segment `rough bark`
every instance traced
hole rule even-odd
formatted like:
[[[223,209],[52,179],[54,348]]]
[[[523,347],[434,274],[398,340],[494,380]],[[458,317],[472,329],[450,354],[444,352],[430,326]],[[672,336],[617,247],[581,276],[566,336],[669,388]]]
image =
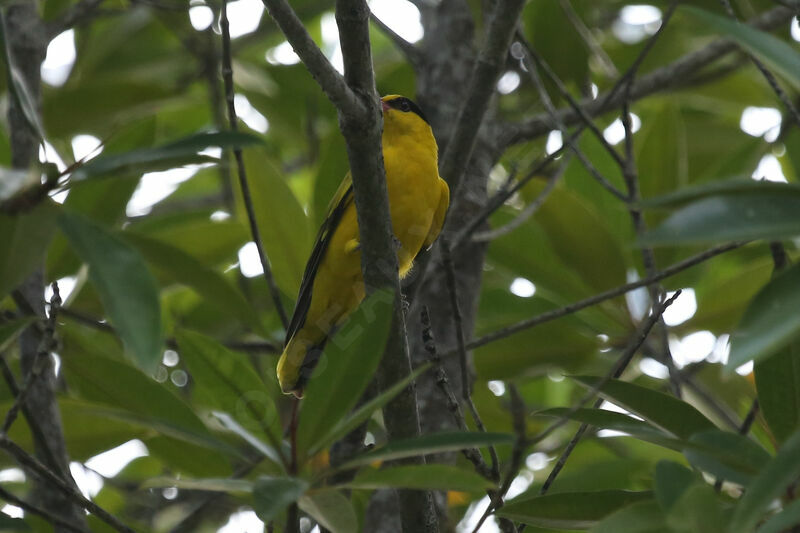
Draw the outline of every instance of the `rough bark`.
[[[61,421],[55,396],[55,377],[51,358],[46,356],[41,374],[32,383],[27,395],[25,412],[27,416],[34,418],[43,438],[35,440],[35,454],[47,465],[74,485],[69,470],[69,461],[64,440]],[[40,65],[44,58],[48,42],[46,28],[39,17],[35,2],[26,1],[9,5],[5,13],[6,42],[11,46],[9,52],[25,83],[31,97],[38,103],[40,96]],[[12,97],[9,106],[8,115],[11,137],[12,165],[16,168],[27,168],[34,162],[38,152],[39,142],[22,111]],[[82,508],[65,497],[63,493],[35,476],[30,501],[79,528],[87,529],[86,520]],[[31,275],[18,289],[22,298],[39,318],[45,317],[43,276],[41,269]],[[23,376],[27,376],[32,370],[40,348],[41,332],[35,325],[26,329],[20,337],[20,350]],[[57,533],[70,530],[56,524],[53,529]]]

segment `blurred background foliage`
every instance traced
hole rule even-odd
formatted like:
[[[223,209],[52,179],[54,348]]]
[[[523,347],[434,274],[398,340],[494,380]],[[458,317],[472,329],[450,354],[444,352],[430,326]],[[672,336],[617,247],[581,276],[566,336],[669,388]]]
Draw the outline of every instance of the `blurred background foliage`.
[[[0,272],[16,283],[44,257],[47,282],[58,281],[64,302],[58,325],[59,401],[74,476],[92,499],[140,531],[171,531],[180,524],[192,531],[261,531],[252,510],[274,487],[253,494],[223,483],[224,498],[154,479],[256,478],[281,472],[273,461],[251,462],[255,450],[240,438],[244,432],[268,441],[265,431],[281,437],[290,403],[279,391],[273,370],[284,333],[259,269],[231,162],[216,149],[198,150],[172,161],[161,152],[152,166],[139,159],[75,182],[50,205],[0,220],[7,242],[0,245]],[[225,130],[219,68],[220,38],[215,3],[157,0],[106,0],[93,19],[52,39],[45,65],[41,116],[48,143],[40,158],[64,167],[85,158],[107,157],[163,146],[203,131]],[[348,165],[334,110],[257,1],[231,2],[236,103],[242,129],[259,139],[242,143],[261,233],[285,307],[291,309],[317,227]],[[739,52],[713,64],[676,87],[633,103],[635,155],[643,199],[736,177],[796,183],[800,177],[800,134],[757,69]],[[567,166],[548,199],[531,219],[489,243],[475,326],[475,337],[646,276],[627,207],[601,188],[577,158],[559,157]],[[665,289],[684,291],[665,315],[674,365],[681,371],[683,398],[718,428],[735,434],[757,394],[751,363],[726,372],[730,338],[752,300],[773,275],[769,244],[760,240],[665,279]],[[646,289],[641,289],[475,349],[474,401],[490,432],[513,433],[507,384],[516,383],[530,412],[573,405],[585,389],[564,374],[603,375],[628,341],[649,305]],[[657,29],[668,2],[634,5],[624,1],[538,0],[527,4],[521,21],[525,35],[575,96],[607,91]],[[645,531],[714,531],[709,509],[724,515],[749,478],[726,483],[718,497],[697,472],[718,474],[724,470],[687,457],[677,448],[594,428],[578,446],[552,489],[552,495],[577,491],[653,490],[662,479],[684,479],[692,492],[673,505],[668,521]],[[750,429],[751,443],[769,457],[797,429],[800,381],[796,344],[787,349],[795,374],[764,371],[758,388],[773,393]],[[719,32],[680,8],[641,68],[644,74],[711,42]],[[495,103],[509,122],[544,112],[538,93],[519,64],[510,59]],[[415,95],[415,72],[382,32],[372,32],[378,91]],[[532,448],[508,495],[537,490],[575,426],[570,424]],[[560,134],[552,134],[510,147],[488,178],[489,192],[560,145]],[[336,62],[337,46],[331,1],[299,0],[291,3],[323,50]],[[668,373],[651,339],[624,375],[625,381],[656,391],[669,391]],[[481,484],[449,492],[451,526],[467,532],[487,503]],[[412,39],[422,35],[412,4],[374,1],[377,15]],[[491,227],[507,225],[542,191],[548,175],[535,178],[491,216]],[[594,137],[584,133],[578,145],[605,177],[622,189],[621,171]],[[655,248],[659,268],[703,250],[710,241],[685,241]],[[0,479],[15,493],[26,494],[25,478],[8,456],[0,455]],[[0,345],[17,372],[15,337],[24,324],[10,319],[0,323]],[[608,141],[620,147],[624,133],[617,111],[596,118]],[[776,5],[768,0],[734,0],[737,13],[747,19]],[[602,516],[584,522],[554,519],[528,523],[557,530],[586,529]],[[797,50],[800,31],[796,17],[772,34]],[[43,0],[41,16],[52,21],[71,5],[67,0]],[[348,503],[319,493],[314,517]],[[360,521],[370,484],[364,481],[350,499]],[[30,431],[20,419],[9,436],[31,450]],[[620,510],[653,517],[652,496]],[[590,47],[564,9],[566,3],[583,22],[596,49]],[[0,162],[10,167],[8,127],[0,131]],[[167,342],[154,360],[149,347],[135,345],[144,336]],[[647,209],[646,222],[653,228],[669,217],[669,210]],[[797,256],[797,214],[793,239],[779,235],[791,259]],[[0,303],[11,318],[16,309],[4,282]],[[378,413],[369,424],[369,438],[383,442]],[[326,468],[324,451],[307,463],[308,473]],[[530,417],[529,432],[544,428],[549,418]],[[25,520],[33,531],[47,531],[45,523],[26,515]],[[326,380],[335,361],[322,361],[317,375]],[[687,2],[721,14],[716,1]],[[567,105],[553,85],[546,85],[557,107]],[[14,396],[0,384],[0,401],[10,407]],[[107,525],[90,516],[92,531],[110,531]],[[479,2],[473,2],[477,25],[483,26]],[[505,461],[512,447],[501,444],[497,450]],[[798,311],[788,306],[775,320]],[[481,531],[497,531],[492,520]],[[703,529],[689,522],[702,516]],[[503,512],[514,518],[513,502]],[[614,499],[607,509],[624,506]]]

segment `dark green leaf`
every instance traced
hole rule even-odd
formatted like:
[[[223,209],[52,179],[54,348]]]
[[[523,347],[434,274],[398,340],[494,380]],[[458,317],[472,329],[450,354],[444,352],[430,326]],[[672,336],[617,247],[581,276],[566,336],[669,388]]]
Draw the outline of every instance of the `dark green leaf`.
[[[689,439],[690,443],[696,445],[685,449],[684,454],[689,462],[697,468],[712,474],[718,478],[728,480],[746,486],[751,480],[771,458],[769,454],[755,442],[744,436],[735,433],[712,430],[695,434]]]
[[[671,461],[663,460],[657,463],[655,471],[654,486],[656,499],[661,508],[664,512],[668,512],[673,505],[697,478],[693,472],[684,466]]]
[[[687,489],[672,506],[667,515],[667,523],[673,531],[684,532],[695,532],[722,533],[727,531],[726,525],[731,514],[724,509],[713,488],[705,482],[698,482]]]
[[[657,502],[650,500],[632,504],[621,509],[608,516],[590,529],[591,533],[675,533],[665,525],[665,517]]]
[[[747,533],[751,532],[773,501],[781,496],[787,486],[795,482],[800,474],[800,432],[795,432],[782,446],[775,457],[768,463],[748,486],[748,490],[739,501],[731,520],[731,533]]]
[[[261,138],[242,132],[206,132],[195,134],[159,147],[134,150],[120,154],[101,155],[78,168],[71,176],[71,180],[78,181],[93,177],[112,174],[116,177],[142,172],[167,169],[191,163],[197,163],[217,160],[198,153],[209,147],[236,148],[262,143]]]
[[[374,293],[364,301],[343,326],[326,344],[322,357],[324,366],[320,365],[312,376],[306,389],[297,432],[298,448],[302,454],[310,449],[345,417],[354,406],[373,377],[383,354],[392,318],[393,296],[389,291],[382,290]]]
[[[640,243],[650,245],[663,245],[697,243],[715,243],[740,240],[786,238],[800,235],[800,186],[762,181],[747,183],[731,181],[693,188],[649,201],[649,205],[683,205],[660,225],[643,236]]]
[[[466,432],[440,432],[421,436],[417,438],[390,442],[355,458],[347,462],[342,468],[346,468],[371,463],[375,461],[384,461],[402,458],[464,449],[469,448],[512,443],[515,438],[512,434],[498,433]]]
[[[218,272],[178,248],[149,237],[125,231],[121,237],[138,249],[148,262],[175,282],[190,286],[210,303],[217,306],[223,311],[239,318],[242,323],[247,325],[257,333],[264,334],[263,327],[259,321],[257,313],[241,293],[236,289]]]
[[[605,490],[607,491],[576,492],[549,494],[542,496],[527,497],[523,496],[508,502],[497,512],[498,516],[538,527],[557,529],[588,529],[613,512],[632,504],[652,499],[652,492],[635,492],[619,490]]]
[[[760,408],[775,439],[780,443],[784,442],[792,433],[800,429],[800,340],[794,340],[787,346],[783,348],[773,355],[756,363],[754,368],[755,380]]]
[[[726,369],[731,371],[750,360],[760,361],[787,347],[800,333],[800,315],[796,311],[800,306],[800,265],[796,265],[774,277],[755,297],[746,310],[738,327],[731,337],[731,349]]]
[[[310,448],[309,456],[327,447],[344,436],[364,422],[376,411],[384,406],[418,376],[430,368],[430,364],[426,363],[417,368],[405,378],[399,381],[387,389],[377,396],[360,406],[347,418],[331,429],[329,433],[319,439],[315,445]]]
[[[693,434],[704,430],[715,429],[715,425],[691,405],[678,399],[673,396],[616,379],[611,379],[600,390],[600,395],[612,402],[641,417],[655,425],[681,438],[687,439]],[[587,376],[573,376],[571,377],[588,388],[596,386],[602,378]]]
[[[0,353],[4,353],[8,346],[15,341],[17,337],[29,324],[33,322],[32,318],[27,317],[13,320],[0,324]]]
[[[145,481],[140,487],[141,489],[154,488],[158,488],[175,487],[179,489],[203,491],[207,491],[231,493],[248,493],[253,491],[253,482],[241,479],[223,478],[191,479],[177,478],[157,477]]]
[[[223,427],[238,435],[255,449],[262,453],[266,457],[272,460],[275,464],[282,465],[282,459],[276,450],[259,439],[242,426],[227,413],[219,412],[214,412],[213,414]]]
[[[772,517],[758,529],[758,533],[781,533],[789,530],[794,526],[800,525],[800,501],[794,501],[783,508],[783,510]]]
[[[309,487],[306,481],[297,478],[281,477],[270,477],[262,476],[256,480],[253,489],[253,507],[258,517],[265,522],[269,522],[276,518],[287,506],[297,501]]]
[[[767,63],[769,67],[781,74],[797,88],[800,88],[800,53],[789,44],[765,32],[748,25],[693,7],[684,7],[685,11],[717,31],[732,38],[747,51]]]
[[[25,78],[17,64],[17,59],[14,55],[13,47],[9,45],[8,38],[6,31],[6,14],[3,14],[2,23],[0,30],[4,51],[7,78],[9,81],[9,92],[10,92],[32,132],[36,133],[36,143],[38,144],[43,142],[45,138],[44,131],[39,114],[38,109],[37,97],[33,94],[28,86]]]
[[[153,373],[160,360],[163,341],[160,308],[156,283],[139,254],[128,245],[100,226],[76,214],[62,213],[58,218],[59,226],[77,253],[89,266],[89,276],[99,295],[110,321],[114,325],[133,359],[143,370]]]
[[[314,518],[319,524],[332,533],[355,533],[358,529],[358,520],[351,502],[341,491],[333,490],[322,490],[318,491],[311,491],[300,497],[298,504],[300,508]]]
[[[31,531],[31,527],[21,518],[14,518],[4,513],[0,513],[0,530],[9,532],[26,531]]]
[[[379,469],[365,469],[359,472],[353,480],[345,484],[345,488],[366,489],[375,489],[391,487],[438,490],[475,491],[491,488],[494,484],[474,472],[448,465],[434,464],[426,465],[412,465],[396,466]]]
[[[25,213],[12,216],[4,214],[0,214],[0,279],[0,298],[13,289],[41,264],[48,246],[55,231],[56,219],[59,210],[52,202],[46,201],[41,203],[34,209]]]

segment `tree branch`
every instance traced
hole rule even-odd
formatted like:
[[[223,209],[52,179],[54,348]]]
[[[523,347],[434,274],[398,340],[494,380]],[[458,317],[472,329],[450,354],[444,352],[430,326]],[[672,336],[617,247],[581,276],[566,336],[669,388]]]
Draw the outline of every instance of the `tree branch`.
[[[256,245],[264,274],[274,305],[285,329],[289,328],[289,320],[283,306],[278,288],[271,270],[270,264],[263,246],[248,183],[242,150],[236,147],[233,151],[235,157],[239,181],[253,239]],[[238,125],[234,102],[234,90],[229,26],[227,14],[227,0],[223,0],[221,11],[221,23],[223,48],[222,67],[222,74],[224,82],[229,122],[229,126],[232,131],[238,131]]]
[[[269,14],[277,24],[293,48],[313,77],[331,101],[340,111],[355,115],[365,112],[362,104],[357,96],[328,60],[313,40],[292,8],[286,0],[262,0]]]
[[[57,19],[47,24],[46,29],[48,38],[51,39],[63,32],[80,24],[90,19],[97,14],[97,8],[101,5],[104,0],[82,0],[66,9]]]
[[[699,50],[688,54],[670,64],[641,77],[632,85],[630,94],[632,101],[688,83],[690,76],[725,55],[739,50],[738,46],[729,39],[719,39]],[[550,129],[549,123],[550,117],[548,113],[542,113],[526,121],[510,127],[508,132],[499,144],[503,147],[508,147],[549,133]],[[616,91],[611,91],[593,99],[584,99],[579,103],[589,116],[595,116],[620,106],[624,95]],[[788,22],[793,15],[792,11],[784,7],[776,7],[752,19],[749,24],[758,29],[769,30]],[[564,124],[569,125],[575,124],[581,119],[574,110],[568,107],[558,110],[557,114]]]
[[[457,190],[463,174],[469,163],[480,127],[499,78],[506,63],[506,58],[521,10],[524,5],[524,0],[497,0],[486,38],[486,42],[475,63],[469,88],[461,106],[453,131],[440,164],[440,173],[448,182],[453,191]]]
[[[16,497],[11,493],[0,487],[0,498],[10,504],[21,508],[31,514],[39,516],[56,526],[65,530],[80,533],[85,533],[86,529],[77,526],[51,513],[45,509],[26,501]]]

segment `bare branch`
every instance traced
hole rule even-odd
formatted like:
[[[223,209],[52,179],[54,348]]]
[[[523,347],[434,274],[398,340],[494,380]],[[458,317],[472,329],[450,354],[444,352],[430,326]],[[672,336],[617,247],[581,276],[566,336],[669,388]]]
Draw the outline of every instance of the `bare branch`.
[[[56,19],[48,24],[46,29],[47,34],[50,39],[69,29],[79,25],[89,20],[97,15],[98,8],[104,0],[82,0],[67,9]]]
[[[738,46],[730,39],[719,39],[699,50],[688,54],[679,59],[640,78],[631,88],[631,97],[632,101],[687,83],[693,74],[725,55],[739,50]],[[499,145],[505,147],[539,137],[550,132],[549,114],[544,113],[509,128],[509,132]],[[596,116],[621,105],[622,93],[611,91],[593,99],[584,99],[579,103],[589,116]],[[758,29],[769,30],[788,22],[793,15],[792,11],[784,7],[778,7],[765,12],[751,20],[749,24]],[[574,124],[580,120],[579,114],[570,108],[563,108],[558,111],[559,118],[567,125]]]
[[[242,152],[241,148],[234,148],[234,153],[242,195],[247,213],[252,236],[257,248],[264,275],[275,307],[285,329],[288,329],[289,321],[280,297],[280,292],[274,279],[268,258],[263,246],[248,183]],[[221,23],[223,48],[222,67],[230,130],[238,131],[238,125],[234,102],[234,90],[229,26],[227,14],[227,0],[223,0],[221,11]]]
[[[373,12],[370,17],[372,22],[395,46],[413,66],[417,66],[422,59],[420,51],[411,43],[398,34],[377,17]]]
[[[489,101],[495,90],[496,84],[505,65],[507,53],[525,0],[497,0],[488,31],[485,45],[475,63],[469,88],[461,106],[453,131],[440,164],[440,173],[448,182],[452,190],[456,191],[470,159],[477,137],[478,131],[488,107]]]
[[[16,497],[11,493],[0,487],[0,498],[10,504],[21,508],[31,514],[39,516],[43,518],[54,525],[69,531],[80,533],[86,533],[85,529],[69,522],[51,513],[45,509],[37,506],[31,503]]]
[[[664,279],[705,261],[715,256],[740,247],[745,243],[739,242],[719,246],[709,249],[670,266],[653,276],[617,287],[572,304],[540,314],[474,340],[467,343],[467,349],[474,349],[526,329],[573,313],[601,302],[621,295],[638,288],[643,287]],[[454,351],[443,356],[454,355]]]
[[[364,111],[358,98],[342,77],[331,64],[313,40],[299,18],[286,0],[262,0],[269,14],[275,21],[311,74],[331,101],[339,110],[352,114],[359,114]]]
[[[83,496],[80,492],[38,460],[8,438],[6,434],[0,432],[0,447],[16,460],[18,464],[32,472],[63,494],[69,499],[93,514],[116,530],[122,533],[134,533],[134,531],[95,503]]]

